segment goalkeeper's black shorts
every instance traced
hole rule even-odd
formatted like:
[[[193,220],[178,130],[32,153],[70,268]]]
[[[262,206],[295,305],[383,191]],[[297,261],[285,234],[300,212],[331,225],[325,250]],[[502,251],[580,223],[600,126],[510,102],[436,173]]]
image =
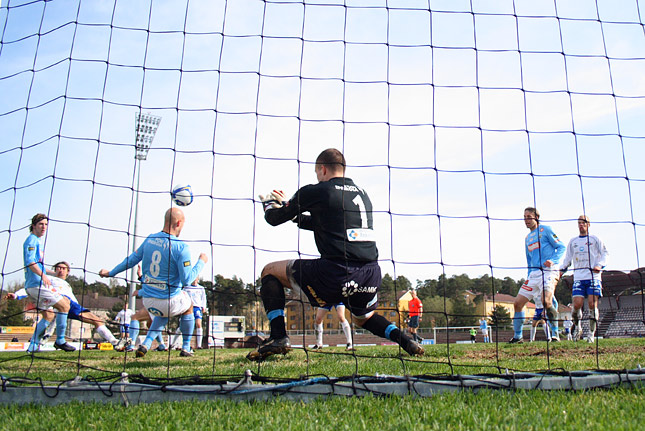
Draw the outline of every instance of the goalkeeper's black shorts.
[[[377,262],[357,263],[340,262],[320,258],[322,259],[300,259],[290,262],[288,269],[288,275],[292,283],[304,293],[314,307],[324,307],[330,305],[342,303],[347,307],[354,316],[363,316],[376,309],[378,305],[377,300],[377,293],[381,283],[381,269]]]

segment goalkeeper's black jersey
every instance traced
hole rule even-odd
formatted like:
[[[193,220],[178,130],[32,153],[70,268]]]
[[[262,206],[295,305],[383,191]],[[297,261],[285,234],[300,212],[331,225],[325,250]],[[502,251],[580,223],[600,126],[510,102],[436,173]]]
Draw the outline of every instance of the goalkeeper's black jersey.
[[[304,186],[281,208],[268,209],[264,215],[268,223],[275,226],[296,218],[299,228],[314,231],[315,242],[322,258],[359,262],[375,261],[378,257],[378,252],[374,238],[373,227],[372,204],[366,192],[355,184],[350,178],[337,177],[317,184]]]

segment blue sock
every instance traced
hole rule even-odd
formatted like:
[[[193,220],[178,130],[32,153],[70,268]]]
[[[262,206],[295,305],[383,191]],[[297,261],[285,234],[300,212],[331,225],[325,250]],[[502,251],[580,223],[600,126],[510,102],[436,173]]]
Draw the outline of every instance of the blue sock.
[[[552,336],[558,336],[558,333],[559,323],[556,319],[555,321],[550,321],[551,326]],[[556,297],[554,296],[553,295],[552,301],[553,307],[554,307],[556,312],[557,312],[559,305]]]
[[[521,312],[515,312],[513,320],[514,338],[519,339],[523,338],[522,332],[525,315],[524,311],[519,311]]]
[[[157,339],[159,346],[164,346],[165,348],[165,343],[164,341],[162,332],[158,332],[156,339]]]
[[[142,344],[147,348],[150,349],[153,340],[159,335],[161,335],[161,331],[164,329],[167,324],[169,319],[166,317],[161,317],[155,316],[152,321],[146,337]]]
[[[558,336],[558,323],[556,322],[549,321],[549,325],[551,330],[551,336],[554,337]]]
[[[50,322],[43,318],[41,318],[38,322],[35,329],[29,346],[28,351],[35,351],[39,345],[43,335],[47,328],[51,322]]]
[[[133,340],[137,341],[135,340],[138,338],[140,327],[140,322],[136,320],[132,320],[130,325],[129,328],[129,337]]]
[[[181,330],[183,340],[182,349],[187,351],[191,351],[190,345],[194,329],[195,321],[193,312],[180,317],[180,332]]]
[[[65,334],[67,325],[67,321],[68,313],[56,312],[56,335],[57,333],[56,343],[60,344],[64,344],[66,342],[65,338]]]

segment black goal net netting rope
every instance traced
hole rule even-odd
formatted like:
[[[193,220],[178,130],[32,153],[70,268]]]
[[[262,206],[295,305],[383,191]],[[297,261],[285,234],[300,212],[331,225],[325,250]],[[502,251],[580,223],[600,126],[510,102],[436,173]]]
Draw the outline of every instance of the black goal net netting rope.
[[[586,332],[593,320],[604,338],[645,336],[639,240],[643,237],[645,132],[642,119],[645,112],[645,32],[640,2],[584,1],[580,2],[482,1],[271,1],[77,2],[7,1],[0,8],[0,248],[2,297],[24,284],[23,246],[33,214],[45,213],[50,223],[44,239],[46,267],[67,260],[78,287],[75,295],[86,308],[95,296],[129,292],[123,286],[137,277],[128,271],[109,281],[111,291],[100,291],[99,269],[112,268],[149,234],[160,229],[174,184],[191,184],[195,200],[187,207],[182,239],[191,246],[194,261],[201,251],[210,257],[202,274],[213,315],[246,314],[246,328],[266,333],[268,326],[257,288],[263,266],[270,262],[318,255],[312,234],[290,224],[273,228],[265,223],[258,196],[279,188],[288,194],[315,181],[315,157],[327,147],[339,148],[346,156],[349,176],[370,193],[383,282],[378,312],[404,329],[407,313],[400,296],[415,289],[424,303],[419,335],[438,344],[425,344],[427,356],[412,358],[400,349],[393,355],[400,364],[397,374],[442,374],[575,369],[576,363],[553,359],[553,344],[542,344],[526,353],[540,358],[534,367],[516,363],[506,343],[512,336],[513,299],[526,276],[524,207],[538,207],[542,222],[557,232],[564,245],[578,234],[577,217],[588,214],[592,233],[601,237],[610,253],[598,319],[585,310],[581,323]],[[293,346],[309,355],[348,355],[356,360],[348,374],[372,376],[389,357],[361,348],[378,342],[353,325],[355,350],[313,350],[313,310],[297,298],[288,304],[287,323]],[[30,362],[49,361],[99,380],[112,375],[79,352],[63,361],[40,351]],[[633,355],[625,363],[605,362],[597,339],[580,353],[594,358],[591,368],[635,368]],[[470,342],[470,327],[480,342],[480,319],[487,320],[494,348],[467,350],[453,343]],[[572,314],[571,275],[557,289],[562,327]],[[16,316],[40,319],[32,307],[22,301],[18,311],[3,300],[3,322]],[[141,114],[157,118],[156,129],[143,138],[134,121]],[[281,380],[280,370],[250,364],[257,378]],[[168,355],[165,375],[148,379],[185,376]],[[93,308],[114,313],[115,300]],[[5,371],[17,353],[4,352]],[[300,375],[316,374],[305,360]],[[124,353],[121,372],[135,358]],[[26,376],[41,378],[29,365]]]

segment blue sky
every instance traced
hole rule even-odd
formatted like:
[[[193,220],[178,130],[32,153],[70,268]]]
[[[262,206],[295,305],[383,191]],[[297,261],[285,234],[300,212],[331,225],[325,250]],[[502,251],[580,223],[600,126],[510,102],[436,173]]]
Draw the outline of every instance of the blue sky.
[[[578,234],[575,219],[585,211],[592,220],[591,231],[603,238],[611,254],[609,269],[630,270],[643,265],[645,209],[645,124],[645,68],[644,1],[403,1],[387,4],[383,1],[314,2],[206,1],[114,1],[60,0],[55,2],[3,1],[0,12],[0,254],[4,284],[22,279],[21,249],[32,214],[45,211],[51,218],[46,249],[47,263],[68,259],[76,274],[94,280],[99,269],[116,265],[132,249],[134,177],[134,117],[139,110],[163,117],[147,161],[142,164],[138,234],[145,235],[161,229],[163,212],[170,204],[169,189],[176,183],[190,183],[197,197],[185,211],[188,223],[181,237],[190,242],[195,260],[201,251],[212,257],[202,275],[236,275],[251,283],[268,261],[317,255],[312,236],[289,224],[274,228],[266,224],[256,197],[277,187],[289,195],[302,185],[316,181],[312,164],[319,152],[331,146],[343,150],[349,163],[347,174],[368,191],[374,205],[382,271],[415,279],[435,278],[442,273],[525,277],[523,207],[535,205],[564,241]]]

